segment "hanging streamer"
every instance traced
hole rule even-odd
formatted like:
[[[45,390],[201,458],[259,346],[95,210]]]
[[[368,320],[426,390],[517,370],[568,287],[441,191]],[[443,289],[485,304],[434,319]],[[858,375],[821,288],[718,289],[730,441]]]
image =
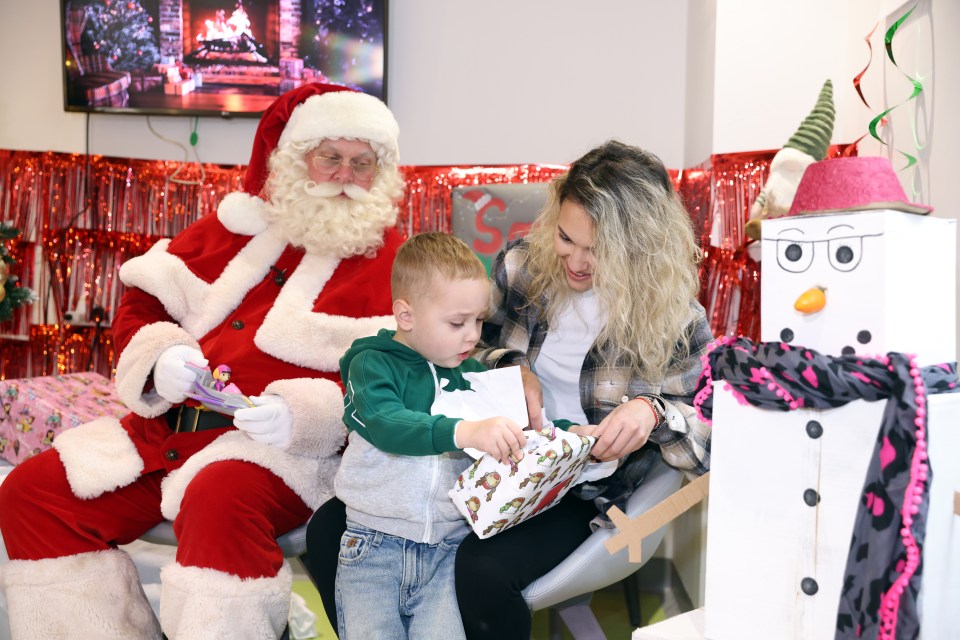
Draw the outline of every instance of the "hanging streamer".
[[[913,85],[913,90],[910,96],[900,103],[883,111],[870,122],[869,127],[870,134],[881,144],[887,145],[877,133],[877,127],[890,112],[920,95],[923,90],[922,84],[901,69],[897,64],[892,51],[893,39],[897,31],[917,7],[915,4],[911,9],[898,19],[885,33],[885,47],[887,55],[894,67],[904,75]],[[916,164],[917,160],[915,156],[897,149],[896,151],[907,159],[907,164],[899,170],[902,171]]]
[[[878,21],[864,38],[869,52],[868,60],[866,66],[854,78],[852,82],[858,95],[867,108],[873,110],[864,95],[861,85],[862,79],[872,63],[873,51],[871,40],[879,25]],[[858,149],[858,143],[866,137],[869,133],[864,133],[846,148],[843,153],[843,157],[855,155]],[[886,124],[886,118],[880,121],[881,126]]]
[[[241,189],[244,166],[204,165],[204,185],[175,184],[167,179],[178,163],[144,160],[127,160],[46,152],[0,151],[0,215],[24,231],[18,257],[25,266],[23,277],[40,295],[41,321],[18,318],[8,333],[0,337],[0,379],[82,371],[87,367],[111,377],[114,355],[109,327],[94,341],[94,327],[64,321],[66,310],[99,306],[112,318],[123,291],[116,272],[124,261],[147,250],[160,237],[172,237],[201,216],[214,211],[225,194]],[[705,251],[700,267],[701,297],[715,335],[737,335],[760,340],[760,265],[746,254],[744,227],[752,203],[765,182],[775,151],[714,155],[700,167],[670,172]],[[398,229],[406,236],[426,231],[450,231],[453,187],[499,183],[546,182],[563,173],[567,165],[528,164],[504,166],[403,166],[407,189],[399,205]],[[850,151],[843,144],[830,148],[829,157]],[[33,255],[42,254],[39,272],[33,269]]]
[[[867,101],[863,93],[861,86],[861,80],[866,73],[872,62],[873,48],[872,49],[871,39],[879,25],[879,21],[864,38],[868,48],[869,54],[867,65],[864,68],[853,80],[853,84],[863,103],[870,109],[872,108]]]

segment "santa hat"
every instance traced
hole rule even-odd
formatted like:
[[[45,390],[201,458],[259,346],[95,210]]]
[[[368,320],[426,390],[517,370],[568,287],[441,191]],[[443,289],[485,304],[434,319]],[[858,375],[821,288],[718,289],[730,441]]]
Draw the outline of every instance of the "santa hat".
[[[257,130],[243,185],[244,192],[253,195],[259,195],[266,181],[268,157],[277,147],[295,142],[318,141],[325,139],[353,139],[366,141],[373,147],[381,164],[396,165],[399,160],[398,140],[399,128],[393,115],[383,102],[375,97],[342,86],[320,83],[309,83],[283,94],[264,111]]]

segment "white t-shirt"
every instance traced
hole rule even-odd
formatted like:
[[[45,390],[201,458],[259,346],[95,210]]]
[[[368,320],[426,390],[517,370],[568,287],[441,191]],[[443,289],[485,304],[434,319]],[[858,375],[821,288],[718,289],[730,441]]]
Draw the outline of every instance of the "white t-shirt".
[[[598,336],[604,322],[594,290],[590,289],[585,292],[573,295],[569,304],[564,306],[550,324],[549,329],[533,368],[542,384],[544,407],[547,418],[551,420],[561,418],[580,424],[588,424],[580,399],[579,386],[580,374],[586,354]]]

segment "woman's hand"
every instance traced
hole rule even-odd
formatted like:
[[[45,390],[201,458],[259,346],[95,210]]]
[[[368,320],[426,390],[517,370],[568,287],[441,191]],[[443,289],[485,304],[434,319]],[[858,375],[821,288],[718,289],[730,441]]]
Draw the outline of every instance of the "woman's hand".
[[[643,446],[656,426],[656,417],[647,401],[642,399],[634,399],[619,405],[604,418],[590,434],[598,438],[591,451],[591,455],[603,461],[615,460],[629,454]]]
[[[543,426],[542,416],[543,398],[542,390],[540,382],[536,375],[532,370],[525,366],[520,365],[520,369],[528,413],[529,427],[538,432]]]

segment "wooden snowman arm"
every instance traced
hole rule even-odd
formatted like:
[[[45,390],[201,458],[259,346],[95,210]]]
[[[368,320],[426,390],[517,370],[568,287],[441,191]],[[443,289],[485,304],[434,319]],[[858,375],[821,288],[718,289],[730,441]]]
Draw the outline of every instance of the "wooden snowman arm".
[[[626,546],[628,549],[628,560],[634,564],[642,560],[642,540],[647,536],[688,510],[707,496],[709,491],[709,472],[692,481],[656,505],[634,518],[629,518],[617,507],[613,507],[606,513],[620,531],[604,542],[609,553],[614,554]]]

